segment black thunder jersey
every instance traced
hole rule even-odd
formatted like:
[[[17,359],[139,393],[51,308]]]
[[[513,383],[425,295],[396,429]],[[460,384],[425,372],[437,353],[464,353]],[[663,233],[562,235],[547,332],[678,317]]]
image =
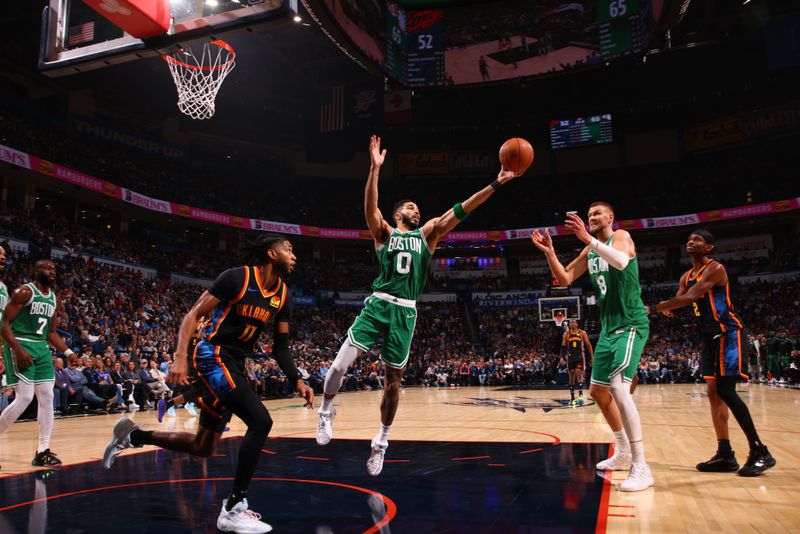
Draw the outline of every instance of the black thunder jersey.
[[[740,330],[744,327],[734,312],[730,296],[730,282],[723,286],[714,286],[704,295],[692,305],[694,315],[701,333],[713,335],[730,331]],[[686,286],[688,290],[703,279],[705,270],[716,261],[712,259],[707,262],[696,272],[692,269],[686,273]]]
[[[287,322],[291,309],[291,297],[287,286],[279,276],[272,288],[262,288],[257,268],[253,266],[246,266],[226,270],[220,274],[208,292],[221,301],[212,311],[210,319],[205,326],[205,341],[221,346],[242,357],[251,353],[253,346],[269,320],[274,317],[277,322]]]
[[[579,329],[578,331],[574,333],[570,331],[568,332],[567,343],[568,354],[573,357],[578,357],[583,355],[583,338]]]

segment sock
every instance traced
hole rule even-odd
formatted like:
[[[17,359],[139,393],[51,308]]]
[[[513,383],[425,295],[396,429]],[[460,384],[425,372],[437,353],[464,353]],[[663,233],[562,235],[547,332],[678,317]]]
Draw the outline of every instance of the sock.
[[[718,453],[721,457],[725,458],[729,458],[733,456],[733,452],[730,444],[730,440],[726,439],[718,439]]]
[[[735,391],[736,383],[736,377],[718,377],[717,381],[717,392],[719,396],[728,407],[747,437],[751,452],[763,446],[757,433],[749,410],[747,406]]]
[[[235,505],[242,501],[246,498],[247,494],[247,490],[243,490],[235,487],[231,491],[231,493],[226,502],[226,511],[231,511]]]
[[[383,444],[388,443],[388,436],[391,429],[391,425],[388,426],[381,424],[381,429],[379,433],[376,437],[374,441],[378,443]]]
[[[131,444],[137,447],[146,444],[148,444],[150,440],[153,433],[152,431],[147,431],[136,429],[131,432],[130,437]]]
[[[641,465],[646,463],[645,458],[643,441],[631,442],[630,444],[632,459],[632,463]]]
[[[321,413],[330,413],[333,400],[333,398],[327,398],[323,396],[323,400],[319,411]]]
[[[582,389],[579,389],[578,391],[579,397],[583,398],[583,393]]]
[[[620,431],[613,432],[615,439],[615,451],[619,453],[630,453],[631,448],[626,435],[624,429],[618,430]]]
[[[48,449],[53,428],[54,416],[52,407],[54,395],[53,382],[49,381],[35,384],[35,393],[38,403],[38,412],[37,416],[39,428],[39,440],[37,452],[43,452]]]
[[[570,384],[569,386],[571,398],[571,400],[575,400],[574,391],[574,385]]]

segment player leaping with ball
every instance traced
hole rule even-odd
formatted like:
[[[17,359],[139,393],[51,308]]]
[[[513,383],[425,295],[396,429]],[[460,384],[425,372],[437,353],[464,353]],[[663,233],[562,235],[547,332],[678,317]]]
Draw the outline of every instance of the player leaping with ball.
[[[625,469],[631,463],[629,477],[618,486],[623,491],[641,491],[655,484],[645,459],[640,419],[630,391],[630,384],[636,372],[642,351],[649,335],[649,323],[645,307],[642,302],[635,245],[629,233],[624,230],[613,231],[614,211],[608,202],[591,203],[588,214],[589,233],[578,214],[570,213],[564,226],[586,245],[577,258],[565,267],[558,261],[549,232],[534,231],[531,237],[535,246],[544,252],[554,276],[562,286],[570,285],[588,270],[599,303],[602,328],[594,353],[590,392],[614,433],[616,446],[612,457],[599,463],[596,469],[603,470]]]
[[[380,271],[373,284],[373,294],[365,300],[365,307],[349,329],[348,334],[326,377],[324,385],[324,399],[320,409],[316,440],[321,446],[329,443],[333,436],[332,425],[336,412],[332,404],[348,368],[361,353],[368,351],[380,335],[384,340],[381,350],[381,359],[386,363],[386,378],[381,406],[381,429],[371,442],[371,451],[367,465],[368,473],[375,476],[381,473],[390,430],[399,404],[399,388],[403,369],[407,363],[417,316],[415,300],[426,285],[430,262],[438,242],[487,199],[503,184],[516,177],[516,173],[501,168],[496,180],[464,201],[456,204],[441,216],[430,220],[420,227],[420,211],[412,200],[401,200],[394,205],[392,215],[396,228],[385,221],[378,207],[378,187],[379,171],[385,160],[386,150],[382,150],[380,137],[372,136],[370,142],[371,166],[365,189],[365,218],[373,239]]]

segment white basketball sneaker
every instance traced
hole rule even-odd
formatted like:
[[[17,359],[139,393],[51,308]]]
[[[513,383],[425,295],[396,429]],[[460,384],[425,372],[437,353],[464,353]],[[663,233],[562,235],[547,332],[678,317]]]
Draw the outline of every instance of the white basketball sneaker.
[[[624,452],[615,451],[615,453],[609,458],[600,462],[596,465],[596,469],[602,471],[609,470],[613,471],[618,470],[626,470],[631,464],[631,455],[629,451],[622,451]]]
[[[318,425],[316,435],[316,442],[320,445],[327,445],[331,440],[333,436],[332,423],[336,415],[336,410],[332,405],[329,413],[318,412]]]
[[[654,485],[654,480],[648,465],[646,464],[632,464],[628,478],[620,483],[619,488],[622,491],[632,492],[644,490]]]
[[[373,476],[377,476],[381,473],[384,461],[385,453],[389,443],[379,444],[373,440],[371,443],[371,452],[366,465],[368,473]]]
[[[114,425],[112,438],[105,449],[102,464],[105,469],[110,469],[114,462],[117,455],[124,450],[135,447],[130,440],[131,433],[139,428],[133,421],[127,418],[122,418]]]
[[[229,511],[226,510],[227,499],[223,501],[222,509],[217,521],[217,528],[224,532],[233,532],[243,534],[263,534],[272,531],[272,527],[268,524],[260,520],[261,515],[248,509],[248,504],[246,498],[238,503]]]

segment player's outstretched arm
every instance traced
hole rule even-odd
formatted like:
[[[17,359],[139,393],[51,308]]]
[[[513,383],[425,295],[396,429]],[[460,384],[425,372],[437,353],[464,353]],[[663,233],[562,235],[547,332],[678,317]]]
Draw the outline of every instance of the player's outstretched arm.
[[[652,311],[663,313],[663,312],[687,306],[700,299],[711,289],[715,286],[725,284],[727,280],[727,275],[725,269],[718,262],[713,265],[709,266],[701,280],[696,284],[683,293],[678,295],[672,299],[661,302],[654,306],[647,306],[648,313]]]
[[[385,221],[378,207],[378,184],[380,168],[385,161],[386,149],[381,150],[381,138],[374,135],[370,138],[370,150],[371,165],[365,189],[364,204],[364,210],[366,222],[369,230],[376,244],[376,247],[384,243],[388,238],[392,230],[391,226]]]
[[[552,273],[561,286],[569,286],[578,278],[586,272],[588,268],[588,247],[585,247],[578,257],[565,267],[560,262],[555,252],[549,230],[545,229],[543,233],[537,229],[532,232],[531,237],[532,243],[545,254],[547,260]]]
[[[679,287],[677,291],[675,296],[678,297],[685,294],[688,290],[687,280],[688,276],[688,272],[683,274],[679,282]],[[669,317],[675,317],[675,314],[670,310],[661,311],[662,315]],[[649,315],[651,312],[650,307],[646,307]],[[651,311],[655,311],[654,309]]]
[[[440,239],[453,229],[473,211],[487,200],[495,191],[498,187],[518,176],[515,172],[508,171],[501,167],[496,180],[487,186],[475,193],[466,200],[455,205],[447,211],[441,216],[427,221],[423,227],[423,232],[428,245],[429,249],[433,250]]]

